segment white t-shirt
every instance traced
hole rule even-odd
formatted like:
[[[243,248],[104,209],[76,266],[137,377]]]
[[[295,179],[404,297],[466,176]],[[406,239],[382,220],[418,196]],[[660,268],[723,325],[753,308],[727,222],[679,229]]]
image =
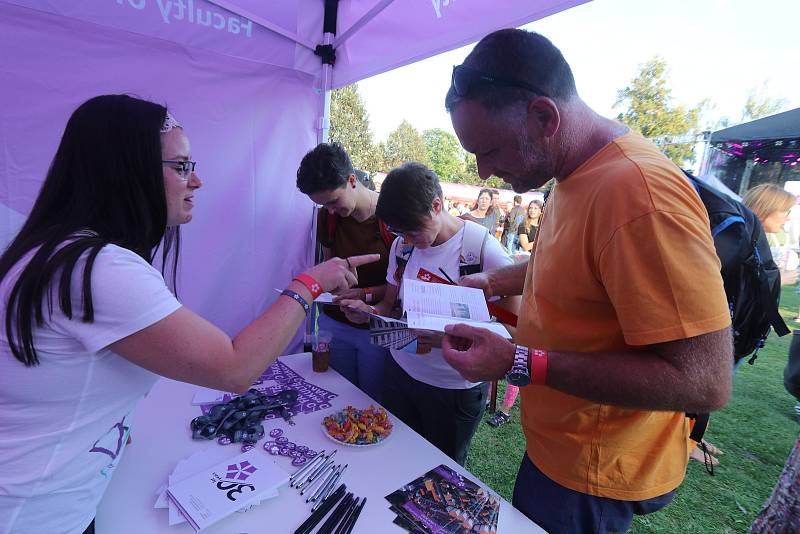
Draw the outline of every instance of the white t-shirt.
[[[22,260],[0,284],[0,326],[0,534],[81,534],[94,518],[97,507],[125,447],[129,431],[131,411],[156,380],[158,376],[105,349],[108,345],[159,321],[182,306],[167,287],[161,274],[134,252],[109,244],[97,255],[91,275],[94,323],[82,323],[81,282],[86,254],[76,264],[71,283],[73,320],[66,319],[54,298],[53,314],[48,319],[46,302],[44,308],[46,324],[41,327],[34,326],[34,342],[41,365],[28,368],[12,355],[5,333],[6,302],[19,273],[33,253]]]
[[[393,358],[410,376],[419,381],[437,387],[448,389],[466,389],[479,385],[466,380],[444,360],[441,349],[433,347],[428,354],[418,354],[396,349],[390,349]],[[424,249],[415,248],[412,253],[405,268],[403,278],[415,280],[421,267],[435,274],[440,274],[440,266],[454,281],[459,279],[459,259],[461,252],[464,230],[463,226],[454,236],[444,243]],[[489,236],[485,242],[483,252],[483,270],[486,271],[514,263],[496,238]],[[397,268],[396,249],[400,240],[398,237],[394,242],[391,248],[387,273],[387,283],[397,286],[394,274]],[[466,220],[466,224],[476,224]]]

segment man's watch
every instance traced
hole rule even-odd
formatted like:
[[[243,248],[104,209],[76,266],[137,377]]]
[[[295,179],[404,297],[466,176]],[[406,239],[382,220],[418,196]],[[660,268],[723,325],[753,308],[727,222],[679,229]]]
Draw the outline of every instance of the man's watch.
[[[529,367],[530,351],[526,346],[515,345],[515,350],[514,361],[511,368],[507,374],[506,379],[508,383],[514,386],[521,387],[527,386],[531,383],[531,379]]]

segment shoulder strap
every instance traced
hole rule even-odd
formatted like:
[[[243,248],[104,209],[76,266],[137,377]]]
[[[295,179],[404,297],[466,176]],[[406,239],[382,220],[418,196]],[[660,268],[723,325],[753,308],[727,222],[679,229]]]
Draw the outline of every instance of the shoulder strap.
[[[394,240],[394,236],[391,232],[388,227],[383,221],[379,219],[378,221],[379,225],[379,229],[381,237],[385,244],[388,250],[390,250]]]
[[[396,267],[393,277],[397,284],[397,295],[393,304],[393,309],[397,309],[401,301],[403,276],[406,266],[412,254],[414,249],[413,245],[405,245],[404,241],[402,236],[397,236],[397,246],[395,251]]]
[[[326,223],[328,235],[328,242],[332,245],[334,241],[335,232],[338,225],[339,219],[338,214],[326,211],[327,216]]]
[[[716,237],[720,233],[732,225],[738,223],[745,224],[745,220],[742,216],[736,215],[731,215],[726,218],[721,222],[712,228],[711,227],[712,238]]]
[[[465,219],[464,233],[459,261],[459,275],[463,276],[480,272],[483,270],[483,256],[484,246],[489,234],[487,229],[483,226],[468,219]]]

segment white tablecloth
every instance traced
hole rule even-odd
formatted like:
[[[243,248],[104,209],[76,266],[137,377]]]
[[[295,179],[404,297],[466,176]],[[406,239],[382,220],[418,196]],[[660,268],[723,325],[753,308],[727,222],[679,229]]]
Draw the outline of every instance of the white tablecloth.
[[[140,404],[133,418],[132,439],[100,504],[96,519],[97,534],[189,534],[194,532],[187,522],[170,528],[166,509],[154,509],[156,492],[181,459],[209,447],[221,447],[214,441],[196,441],[191,439],[189,421],[200,413],[199,407],[190,405],[195,386],[162,378]],[[266,433],[275,428],[282,428],[289,440],[316,450],[337,448],[336,462],[350,464],[342,480],[355,495],[369,499],[353,531],[357,534],[398,533],[406,532],[392,523],[395,516],[384,496],[442,463],[480,483],[476,477],[454,462],[395,417],[393,432],[386,441],[376,446],[361,448],[338,446],[324,435],[320,424],[324,415],[349,405],[362,408],[376,403],[332,369],[324,373],[313,373],[309,353],[281,357],[282,361],[310,382],[339,395],[332,402],[334,408],[296,416],[292,427],[280,418],[264,422]],[[287,485],[280,488],[280,495],[263,503],[246,513],[235,513],[204,531],[209,534],[266,534],[291,533],[310,515],[310,506],[298,492]],[[502,499],[497,532],[503,534],[540,533],[544,531]],[[276,457],[278,464],[290,474],[296,470],[285,457]],[[240,453],[240,445],[228,445],[232,457]],[[263,452],[263,440],[256,446]]]

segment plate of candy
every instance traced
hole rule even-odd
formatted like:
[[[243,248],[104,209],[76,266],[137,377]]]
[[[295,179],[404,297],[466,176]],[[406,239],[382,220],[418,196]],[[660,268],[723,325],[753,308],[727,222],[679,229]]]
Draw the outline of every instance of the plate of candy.
[[[371,406],[365,409],[360,409],[349,405],[342,410],[329,414],[323,419],[322,426],[324,433],[332,440],[343,445],[358,447],[373,446],[381,443],[391,434],[393,426],[386,410],[380,407]]]

